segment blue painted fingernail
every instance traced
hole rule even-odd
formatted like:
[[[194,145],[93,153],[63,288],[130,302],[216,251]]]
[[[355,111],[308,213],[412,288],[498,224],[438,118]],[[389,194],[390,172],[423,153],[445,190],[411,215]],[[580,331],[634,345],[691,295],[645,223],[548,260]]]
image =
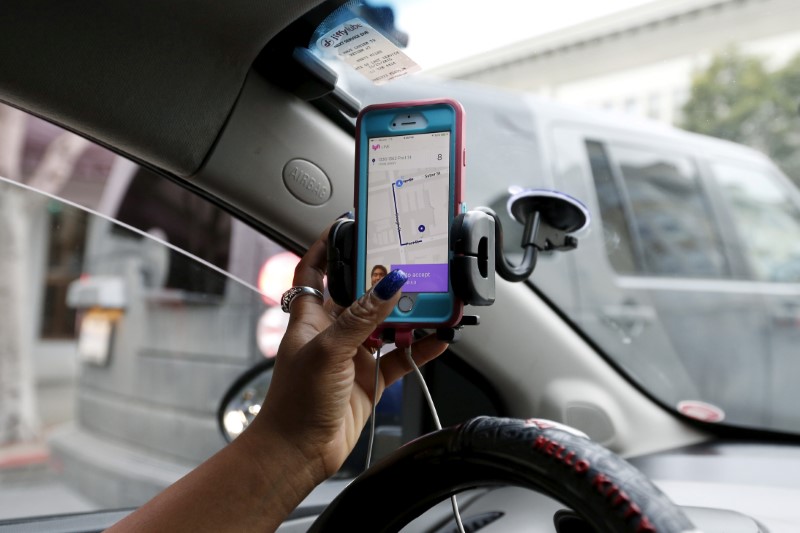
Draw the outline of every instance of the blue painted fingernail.
[[[373,291],[381,300],[388,300],[406,283],[408,276],[404,271],[397,269],[392,271],[388,274],[374,287]]]

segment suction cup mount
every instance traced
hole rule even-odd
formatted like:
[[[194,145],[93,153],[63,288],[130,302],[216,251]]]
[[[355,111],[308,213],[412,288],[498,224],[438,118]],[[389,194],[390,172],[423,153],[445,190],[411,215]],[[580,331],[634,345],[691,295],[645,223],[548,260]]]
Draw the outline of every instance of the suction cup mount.
[[[570,234],[583,230],[589,223],[590,218],[587,208],[578,200],[564,193],[541,189],[526,189],[511,196],[507,203],[508,213],[524,227],[521,245],[524,251],[522,261],[517,265],[512,265],[504,255],[502,224],[495,211],[482,206],[476,209],[492,216],[495,222],[495,261],[497,273],[507,281],[518,282],[529,278],[535,268],[539,252],[562,251],[573,250],[577,245],[577,239]]]

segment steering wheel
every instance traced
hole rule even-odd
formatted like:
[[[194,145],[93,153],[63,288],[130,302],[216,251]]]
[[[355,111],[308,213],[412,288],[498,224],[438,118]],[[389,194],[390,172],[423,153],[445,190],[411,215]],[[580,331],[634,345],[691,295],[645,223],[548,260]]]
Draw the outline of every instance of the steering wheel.
[[[696,529],[686,515],[641,472],[623,459],[575,430],[552,422],[534,419],[525,420],[495,417],[476,417],[458,425],[432,432],[408,443],[368,469],[345,488],[318,517],[308,531],[313,532],[360,530],[376,532],[396,532],[432,506],[461,491],[484,486],[513,485],[529,488],[556,499],[576,513],[558,513],[554,519],[557,532],[586,531],[587,524],[599,533],[696,533]]]

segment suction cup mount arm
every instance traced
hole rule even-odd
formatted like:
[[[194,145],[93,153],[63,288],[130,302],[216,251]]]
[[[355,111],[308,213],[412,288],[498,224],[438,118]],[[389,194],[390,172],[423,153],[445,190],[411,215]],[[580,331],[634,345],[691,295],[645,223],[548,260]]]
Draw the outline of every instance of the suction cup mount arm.
[[[541,218],[539,213],[535,213],[526,221],[523,239],[521,244],[524,250],[523,257],[519,265],[512,265],[504,254],[503,232],[501,222],[495,211],[487,207],[479,207],[475,209],[485,213],[494,218],[495,250],[495,264],[496,272],[503,278],[511,282],[518,282],[527,279],[532,273],[535,268],[538,257],[538,251],[531,237],[537,233]]]
[[[509,282],[518,282],[527,279],[534,271],[540,251],[571,250],[577,247],[577,239],[570,234],[584,229],[589,224],[589,214],[585,206],[575,198],[559,192],[539,189],[527,189],[510,196],[507,204],[508,210],[512,217],[524,226],[521,246],[524,250],[522,259],[518,265],[513,265],[506,257],[504,251],[502,224],[494,210],[483,206],[476,209],[491,216],[495,223],[495,264],[497,273]]]

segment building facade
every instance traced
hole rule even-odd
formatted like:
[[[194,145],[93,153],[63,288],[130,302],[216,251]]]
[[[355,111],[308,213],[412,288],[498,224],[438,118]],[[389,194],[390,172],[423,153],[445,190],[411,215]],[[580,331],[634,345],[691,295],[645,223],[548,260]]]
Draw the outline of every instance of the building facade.
[[[533,93],[568,103],[628,112],[674,124],[680,121],[682,108],[688,96],[693,73],[704,68],[716,53],[723,53],[735,44],[740,52],[761,56],[771,68],[778,68],[800,51],[800,3],[796,0],[656,0],[644,5],[548,34],[539,36],[432,70],[435,75],[474,81]]]

